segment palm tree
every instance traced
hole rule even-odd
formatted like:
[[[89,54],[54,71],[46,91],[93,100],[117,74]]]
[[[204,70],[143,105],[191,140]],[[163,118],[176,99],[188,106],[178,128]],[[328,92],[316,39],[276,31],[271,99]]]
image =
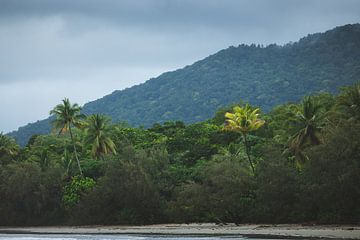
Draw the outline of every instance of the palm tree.
[[[110,119],[102,115],[95,114],[88,117],[87,122],[85,139],[85,143],[92,146],[91,153],[94,158],[99,158],[110,153],[116,153],[115,147],[114,143],[110,137],[110,129],[109,127]]]
[[[352,86],[346,87],[342,89],[342,93],[341,94],[338,98],[338,104],[337,102],[338,107],[342,108],[342,109],[347,116],[351,119],[355,119],[360,120],[360,83],[359,83]]]
[[[62,104],[58,104],[54,109],[50,111],[50,115],[56,116],[52,123],[55,129],[59,130],[59,134],[64,133],[69,131],[74,150],[75,158],[76,158],[80,174],[83,175],[82,169],[80,163],[78,156],[74,139],[72,131],[72,126],[78,127],[82,126],[82,122],[81,119],[84,118],[84,115],[80,113],[81,109],[81,107],[77,104],[71,104],[68,98],[66,98],[62,100]]]
[[[11,160],[15,159],[15,158],[18,154],[20,150],[20,148],[18,144],[16,143],[14,139],[5,135],[1,132],[0,133],[0,158],[2,158],[6,156],[6,158],[10,158]]]
[[[295,156],[299,161],[300,159],[300,164],[305,161],[306,157],[302,152],[303,147],[317,145],[321,143],[320,134],[322,128],[321,125],[322,121],[321,106],[315,101],[313,97],[307,95],[302,102],[301,109],[297,112],[296,117],[295,124],[299,125],[299,130],[292,136],[290,140],[289,149]]]
[[[244,140],[245,148],[249,163],[252,169],[253,173],[255,172],[254,165],[251,159],[250,154],[250,147],[248,143],[247,137],[248,133],[254,131],[258,129],[264,125],[265,121],[258,118],[260,109],[259,108],[253,109],[247,104],[245,107],[235,106],[233,109],[233,113],[226,112],[225,115],[226,120],[224,129],[232,131],[239,132],[242,134]]]

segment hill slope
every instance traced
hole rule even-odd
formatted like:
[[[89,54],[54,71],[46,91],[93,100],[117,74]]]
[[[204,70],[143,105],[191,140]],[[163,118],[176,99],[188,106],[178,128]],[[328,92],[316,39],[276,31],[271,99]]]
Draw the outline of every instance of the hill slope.
[[[306,36],[295,43],[282,46],[270,45],[266,47],[242,45],[235,47],[230,47],[182,69],[165,73],[142,84],[120,91],[115,91],[111,94],[92,102],[85,104],[83,110],[85,114],[96,113],[101,113],[111,116],[114,122],[121,121],[127,121],[134,126],[142,125],[146,127],[156,122],[161,122],[169,120],[182,120],[188,123],[204,120],[212,116],[219,107],[243,100],[259,106],[266,111],[270,110],[274,105],[290,101],[298,101],[302,96],[319,91],[335,92],[339,86],[352,84],[360,79],[360,23],[338,27],[324,33],[318,33]],[[50,129],[49,118],[20,128],[10,134],[23,146],[32,134],[39,133],[47,133]]]

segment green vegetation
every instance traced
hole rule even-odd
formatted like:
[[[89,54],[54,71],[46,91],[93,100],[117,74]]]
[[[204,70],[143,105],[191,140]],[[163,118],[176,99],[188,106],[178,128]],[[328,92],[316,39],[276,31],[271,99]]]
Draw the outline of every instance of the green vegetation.
[[[109,118],[102,115],[90,115],[82,120],[77,104],[73,105],[66,99],[50,113],[57,115],[54,122],[62,134],[34,135],[22,149],[9,137],[0,133],[0,225],[91,224],[144,224],[170,222],[301,223],[360,223],[360,143],[359,84],[343,88],[339,95],[325,93],[304,97],[301,102],[278,105],[269,112],[260,114],[260,109],[246,104],[221,108],[214,117],[205,121],[187,125],[182,122],[155,123],[150,129],[132,128],[125,124],[111,124]]]
[[[86,132],[85,143],[91,146],[91,153],[93,158],[99,158],[111,152],[116,153],[115,147],[114,143],[110,137],[110,133],[111,129],[108,125],[110,123],[110,119],[98,114],[94,114],[89,117],[86,126]]]
[[[290,143],[289,150],[291,150],[297,159],[300,164],[304,163],[304,162],[307,157],[302,153],[302,149],[308,146],[317,145],[321,142],[320,138],[321,128],[320,126],[321,122],[321,115],[320,111],[322,106],[311,97],[305,97],[302,103],[301,109],[297,112],[295,122],[300,128],[292,138]]]
[[[254,174],[255,170],[253,162],[251,160],[250,151],[250,147],[247,138],[247,134],[258,129],[264,125],[265,121],[258,119],[260,109],[251,109],[250,105],[245,105],[247,106],[243,107],[236,106],[232,109],[234,113],[228,113],[230,112],[225,113],[226,122],[225,123],[225,129],[231,131],[240,132],[243,137],[245,147],[245,151],[248,157],[249,162]]]
[[[77,176],[74,176],[69,184],[64,187],[64,191],[62,200],[64,208],[66,209],[70,209],[79,203],[82,194],[86,194],[88,192],[95,186],[96,182],[91,178],[85,177],[85,178]]]
[[[289,102],[298,102],[306,95],[321,92],[329,92],[334,94],[340,86],[351,85],[360,79],[360,24],[354,24],[335,28],[327,32],[308,35],[297,42],[280,46],[273,44],[264,47],[256,45],[241,45],[223,50],[191,65],[175,71],[165,73],[140,85],[119,91],[115,91],[111,94],[102,98],[84,105],[83,112],[88,115],[93,114],[103,114],[111,117],[114,123],[121,121],[127,121],[130,125],[135,127],[139,126],[150,127],[157,122],[163,123],[169,121],[181,120],[187,124],[202,121],[211,118],[220,107],[231,105],[241,99],[267,112],[277,105]],[[21,146],[25,146],[29,138],[35,134],[49,134],[51,127],[50,118],[19,128],[19,130],[10,134]]]
[[[50,114],[55,116],[55,118],[52,122],[52,125],[53,123],[55,129],[59,130],[59,135],[68,131],[69,131],[74,150],[74,154],[78,164],[79,171],[81,175],[83,174],[78,156],[74,139],[72,132],[72,126],[76,126],[76,127],[81,125],[81,121],[79,120],[84,116],[79,112],[81,111],[81,107],[80,107],[76,104],[71,104],[69,100],[70,99],[65,98],[62,104],[57,105],[54,109],[50,111]]]

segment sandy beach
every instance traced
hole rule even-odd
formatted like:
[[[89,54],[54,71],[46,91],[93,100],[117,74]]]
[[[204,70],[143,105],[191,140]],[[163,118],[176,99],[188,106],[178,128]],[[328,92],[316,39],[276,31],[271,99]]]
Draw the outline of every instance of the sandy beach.
[[[79,227],[71,226],[41,227],[0,227],[0,233],[21,233],[44,234],[164,234],[169,235],[173,234],[180,235],[237,235],[252,236],[267,237],[271,236],[278,237],[320,238],[343,239],[360,239],[360,226],[329,225],[321,226],[283,225],[249,225],[221,224],[206,223],[202,224],[165,224],[157,225],[135,226],[83,226]]]

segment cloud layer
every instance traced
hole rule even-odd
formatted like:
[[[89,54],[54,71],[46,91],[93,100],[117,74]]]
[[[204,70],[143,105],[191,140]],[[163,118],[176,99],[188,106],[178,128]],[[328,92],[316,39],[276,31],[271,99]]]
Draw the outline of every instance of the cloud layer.
[[[324,31],[343,24],[360,22],[360,2],[355,0],[342,1],[322,0],[267,1],[255,0],[243,1],[233,0],[139,0],[135,1],[97,0],[77,0],[47,1],[33,0],[21,1],[14,0],[8,1],[0,0],[0,106],[2,113],[0,120],[0,131],[7,132],[27,123],[47,117],[50,109],[65,97],[81,104],[117,90],[143,82],[164,72],[185,66],[229,46],[244,43],[254,43],[265,44],[274,43],[283,44],[291,41],[295,41],[309,33]]]

